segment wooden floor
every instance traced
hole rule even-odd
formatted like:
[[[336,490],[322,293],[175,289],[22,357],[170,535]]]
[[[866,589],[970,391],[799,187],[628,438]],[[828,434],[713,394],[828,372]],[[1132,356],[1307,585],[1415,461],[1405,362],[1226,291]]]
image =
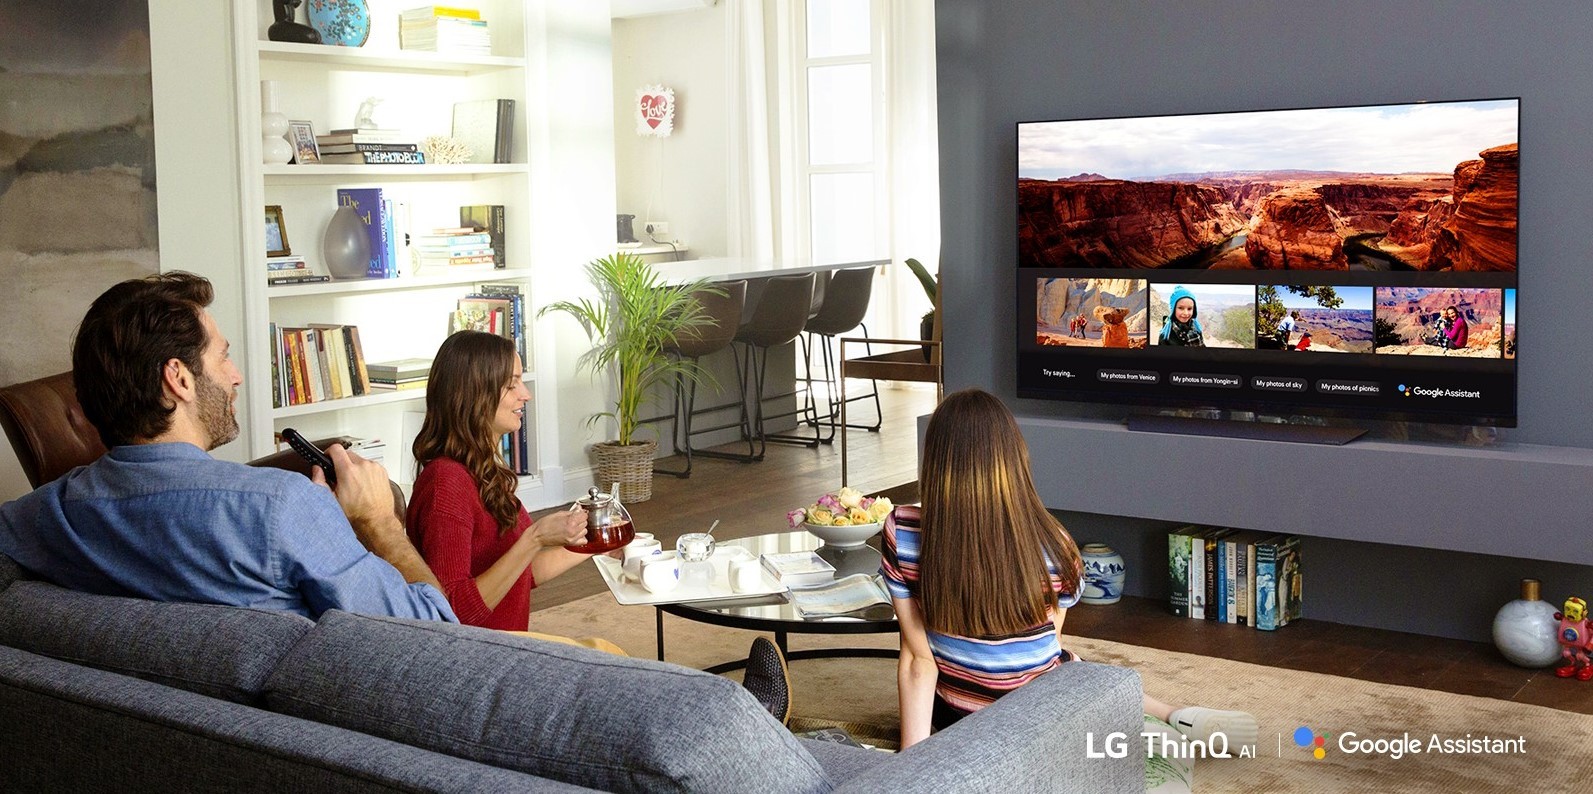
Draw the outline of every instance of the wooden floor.
[[[1071,634],[1278,667],[1326,673],[1367,680],[1547,706],[1593,715],[1593,683],[1556,678],[1551,670],[1524,670],[1505,661],[1491,645],[1307,620],[1273,632],[1173,617],[1160,600],[1126,597],[1119,604],[1103,606],[1082,605],[1069,611],[1065,629]],[[723,540],[785,530],[785,513],[839,487],[839,445],[822,445],[816,449],[770,444],[765,460],[751,465],[697,457],[690,479],[656,476],[651,501],[627,505],[639,530],[653,532],[668,549],[680,533],[706,530],[715,519],[721,522],[713,534]],[[884,423],[881,432],[849,431],[849,464],[854,486],[869,493],[888,489],[896,502],[916,500],[916,418],[934,409],[933,391],[883,389]],[[532,609],[549,607],[607,591],[594,566],[583,565],[536,589]],[[873,414],[856,403],[849,416],[855,423]],[[682,463],[678,458],[660,461],[676,469]]]

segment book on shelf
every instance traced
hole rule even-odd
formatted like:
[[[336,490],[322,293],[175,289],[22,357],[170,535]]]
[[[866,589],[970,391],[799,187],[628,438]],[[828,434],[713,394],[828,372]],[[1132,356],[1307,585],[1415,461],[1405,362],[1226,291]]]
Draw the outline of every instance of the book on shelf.
[[[292,255],[293,256],[267,257],[266,260],[267,271],[299,269],[308,269],[307,261],[302,256]]]
[[[506,268],[506,226],[504,205],[474,205],[459,207],[459,222],[462,227],[466,226],[483,232],[488,235],[488,241],[493,252],[495,268]]]
[[[477,286],[473,296],[492,298],[507,298],[510,302],[510,322],[517,351],[524,366],[529,369],[532,365],[528,352],[528,343],[525,331],[525,299],[519,285],[514,283],[482,283]]]
[[[403,21],[420,20],[445,17],[476,20],[481,18],[479,9],[469,7],[428,5],[402,11],[399,18]]]
[[[1255,591],[1256,614],[1255,627],[1264,630],[1274,630],[1300,618],[1303,605],[1302,584],[1300,572],[1300,537],[1281,533],[1256,543],[1256,558]]]
[[[429,374],[433,359],[427,358],[407,358],[380,362],[368,362],[367,371],[372,379],[380,378],[387,381],[407,379],[417,377],[425,377]]]
[[[363,152],[414,152],[419,151],[418,145],[414,143],[350,143],[346,144],[329,144],[319,147],[320,154],[341,154]]]
[[[315,136],[318,146],[350,144],[414,144],[414,138],[399,129],[356,129],[335,130],[328,134]]]
[[[429,379],[423,377],[417,379],[391,382],[372,379],[371,387],[374,392],[388,391],[401,391],[425,388]]]
[[[515,99],[485,99],[456,102],[453,107],[451,136],[471,149],[470,164],[510,163],[511,159],[512,145],[515,124]]]
[[[1210,621],[1221,621],[1223,617],[1223,605],[1221,589],[1221,578],[1218,567],[1218,551],[1222,538],[1235,530],[1224,528],[1215,528],[1204,536],[1204,564],[1203,579],[1205,590],[1205,601],[1206,607],[1204,619]]]
[[[271,276],[267,278],[268,286],[274,286],[309,283],[319,283],[331,281],[331,276],[323,274],[302,274],[298,275]]]
[[[290,406],[361,395],[369,392],[368,380],[364,370],[357,327],[337,324],[309,324],[299,327],[283,327],[271,323],[274,400],[275,407]]]
[[[488,21],[479,19],[440,14],[426,16],[400,17],[400,49],[482,55],[491,55],[491,37]]]
[[[766,553],[761,555],[761,564],[775,579],[788,588],[799,588],[825,584],[834,580],[835,569],[833,565],[813,551]]]
[[[1173,615],[1180,617],[1190,617],[1190,580],[1191,536],[1201,528],[1192,524],[1168,534],[1169,607]]]
[[[367,278],[393,278],[398,276],[396,230],[393,205],[381,188],[339,188],[336,192],[338,204],[353,207],[366,227],[371,252],[367,267]]]
[[[1290,535],[1280,541],[1277,552],[1278,626],[1282,627],[1301,618],[1303,611],[1302,569],[1301,562],[1301,542],[1298,536]]]
[[[363,151],[351,153],[322,153],[321,162],[329,164],[401,165],[422,165],[426,163],[424,153],[417,151]]]

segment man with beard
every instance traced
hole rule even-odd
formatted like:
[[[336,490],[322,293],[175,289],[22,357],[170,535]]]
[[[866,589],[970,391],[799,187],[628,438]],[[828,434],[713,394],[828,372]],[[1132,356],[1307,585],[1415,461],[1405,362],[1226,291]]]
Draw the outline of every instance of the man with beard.
[[[103,457],[0,507],[0,550],[36,576],[61,586],[90,593],[286,610],[314,618],[331,608],[376,615],[455,620],[434,576],[411,544],[393,508],[386,470],[335,445],[329,449],[339,482],[334,495],[318,466],[310,479],[292,472],[216,460],[209,452],[239,435],[234,408],[241,376],[229,356],[229,344],[206,309],[213,297],[210,282],[193,274],[175,272],[117,283],[93,302],[78,330],[73,349],[73,377],[80,404],[108,451]]]

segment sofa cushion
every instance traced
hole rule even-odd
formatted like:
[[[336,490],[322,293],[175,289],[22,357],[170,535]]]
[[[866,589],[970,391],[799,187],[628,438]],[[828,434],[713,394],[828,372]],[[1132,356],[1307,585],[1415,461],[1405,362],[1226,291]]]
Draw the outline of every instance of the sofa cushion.
[[[363,616],[331,610],[281,662],[267,684],[266,705],[273,710],[531,774],[609,791],[820,792],[832,788],[819,763],[738,684],[720,677],[678,666],[480,629],[433,622]]]
[[[75,592],[41,581],[19,581],[0,593],[0,643],[33,653],[132,676],[238,703],[253,704],[262,701],[262,689],[274,665],[314,624],[306,618],[291,613],[189,603],[169,603]]]
[[[22,572],[19,566],[11,558],[0,552],[0,591],[4,591],[16,580],[23,578]]]

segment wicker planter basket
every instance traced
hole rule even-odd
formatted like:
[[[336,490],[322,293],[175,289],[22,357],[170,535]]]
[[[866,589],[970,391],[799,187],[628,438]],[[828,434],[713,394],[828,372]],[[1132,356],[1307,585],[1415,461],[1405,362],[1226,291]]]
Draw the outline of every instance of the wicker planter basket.
[[[645,502],[652,497],[653,458],[657,445],[656,441],[649,440],[625,446],[612,442],[603,442],[592,445],[591,451],[596,463],[595,472],[598,487],[606,489],[614,482],[620,483],[620,498],[622,503]]]

